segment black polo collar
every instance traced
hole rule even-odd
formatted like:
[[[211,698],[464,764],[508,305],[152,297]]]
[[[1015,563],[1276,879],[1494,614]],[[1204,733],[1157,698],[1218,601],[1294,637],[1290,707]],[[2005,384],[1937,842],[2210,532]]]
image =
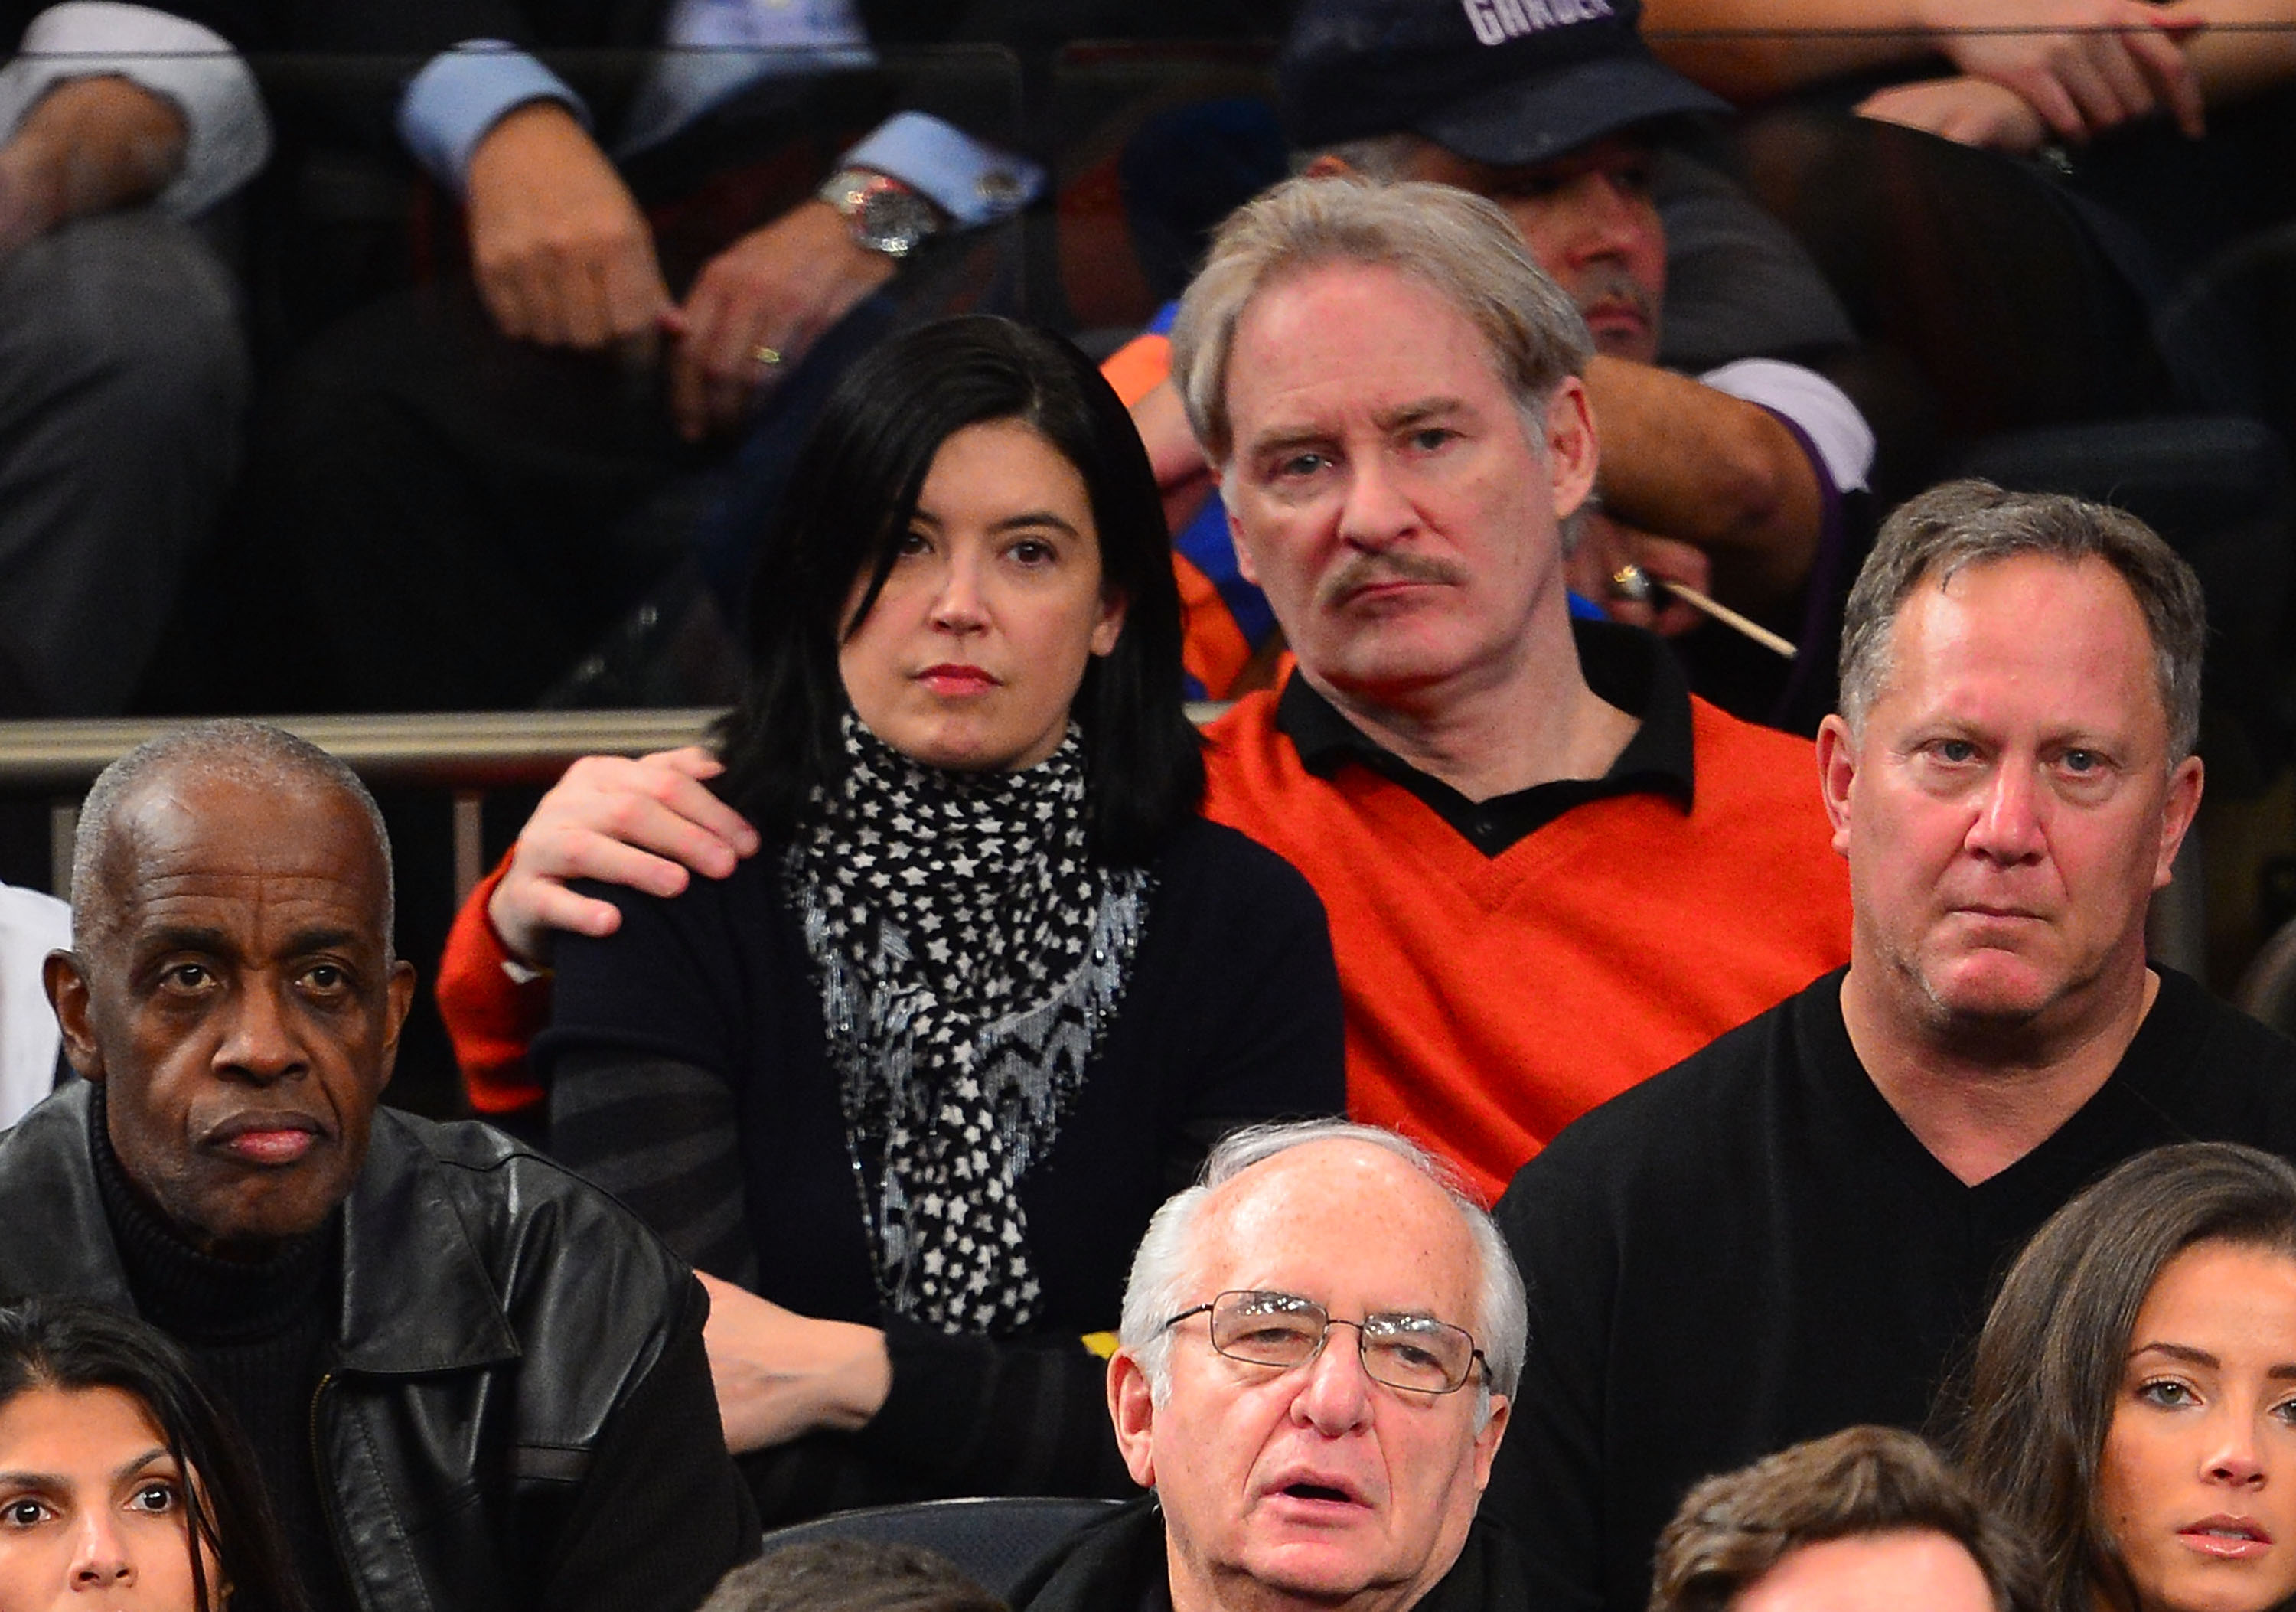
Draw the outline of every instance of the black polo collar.
[[[1366,766],[1409,791],[1487,857],[1495,857],[1575,807],[1603,798],[1645,793],[1669,796],[1688,812],[1694,799],[1694,762],[1690,697],[1682,669],[1660,638],[1648,632],[1611,623],[1573,621],[1574,637],[1583,673],[1595,695],[1639,720],[1637,730],[1602,778],[1552,781],[1479,802],[1381,748],[1294,671],[1280,695],[1275,720],[1310,772],[1327,777],[1349,762]]]

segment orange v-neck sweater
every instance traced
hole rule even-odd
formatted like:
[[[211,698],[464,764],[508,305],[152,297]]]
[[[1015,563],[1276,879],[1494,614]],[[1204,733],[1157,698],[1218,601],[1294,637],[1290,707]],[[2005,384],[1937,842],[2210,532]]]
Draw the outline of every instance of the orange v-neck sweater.
[[[1329,779],[1309,773],[1276,723],[1275,695],[1246,698],[1209,729],[1207,813],[1274,848],[1305,873],[1327,908],[1345,1004],[1350,1114],[1406,1131],[1454,1162],[1492,1200],[1519,1167],[1579,1114],[1689,1055],[1849,959],[1850,913],[1846,867],[1832,850],[1810,744],[1693,702],[1693,808],[1644,792],[1579,804],[1488,859],[1407,790],[1360,765],[1343,765]]]

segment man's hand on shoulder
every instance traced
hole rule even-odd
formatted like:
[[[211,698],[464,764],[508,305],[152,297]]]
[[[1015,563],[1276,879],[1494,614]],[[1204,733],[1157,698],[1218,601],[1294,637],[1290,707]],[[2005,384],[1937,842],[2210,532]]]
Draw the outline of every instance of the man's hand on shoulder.
[[[566,887],[572,880],[593,879],[667,897],[684,891],[691,871],[722,880],[760,845],[757,830],[704,785],[724,769],[708,750],[691,746],[638,758],[591,757],[578,761],[545,795],[519,836],[510,866],[488,903],[488,917],[510,953],[530,965],[546,961],[552,932],[562,930],[594,936],[611,933],[621,916],[611,903],[578,895]]]
[[[691,441],[725,432],[739,424],[760,385],[796,365],[823,334],[895,274],[894,261],[857,243],[844,217],[827,202],[813,198],[735,242],[705,266],[681,305],[665,314],[662,325],[670,336],[670,406],[677,428]]]
[[[517,107],[492,127],[470,160],[467,195],[472,254],[480,295],[501,333],[513,339],[590,350],[653,333],[670,302],[646,220],[608,159],[570,112],[554,103],[537,102]]]
[[[0,251],[13,251],[66,220],[142,202],[159,193],[182,167],[188,137],[186,120],[174,103],[119,76],[99,76],[61,82],[44,95],[0,151]]]

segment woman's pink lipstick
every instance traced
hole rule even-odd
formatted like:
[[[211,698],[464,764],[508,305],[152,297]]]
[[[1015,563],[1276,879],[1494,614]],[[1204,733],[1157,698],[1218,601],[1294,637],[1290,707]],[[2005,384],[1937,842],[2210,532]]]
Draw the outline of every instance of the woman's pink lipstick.
[[[2245,1559],[2262,1555],[2272,1547],[2270,1534],[2251,1517],[2221,1516],[2205,1517],[2177,1531],[2179,1539],[2202,1554],[2225,1559]]]
[[[915,679],[938,694],[954,696],[984,693],[999,686],[999,680],[978,667],[954,662],[931,666],[915,674]]]

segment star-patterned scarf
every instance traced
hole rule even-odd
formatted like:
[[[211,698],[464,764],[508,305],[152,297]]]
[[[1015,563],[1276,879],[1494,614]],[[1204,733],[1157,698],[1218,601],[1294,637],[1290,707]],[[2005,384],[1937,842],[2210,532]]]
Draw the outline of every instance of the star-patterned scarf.
[[[819,796],[783,862],[783,891],[798,912],[823,1000],[832,1068],[838,1073],[849,1147],[865,1208],[880,1294],[890,1311],[947,1330],[1009,1333],[1032,1324],[1041,1298],[1016,1186],[1033,1161],[1045,1154],[1117,1008],[1142,925],[1149,884],[1144,871],[1097,866],[1086,852],[1084,761],[1076,728],[1045,763],[1018,772],[957,773],[924,767],[890,749],[849,712],[842,730],[849,765],[842,780]]]

